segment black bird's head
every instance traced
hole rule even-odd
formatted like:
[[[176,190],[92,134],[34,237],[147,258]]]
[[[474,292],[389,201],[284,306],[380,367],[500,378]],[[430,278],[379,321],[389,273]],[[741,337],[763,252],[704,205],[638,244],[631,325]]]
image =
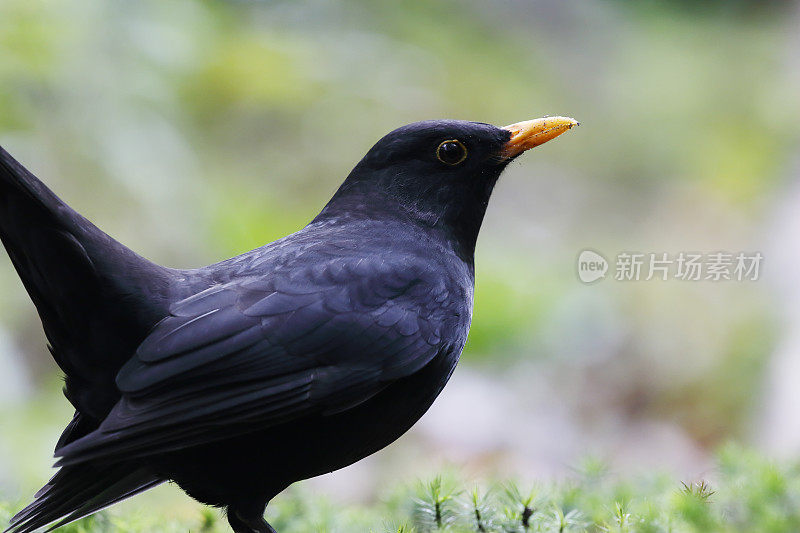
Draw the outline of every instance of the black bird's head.
[[[500,128],[489,124],[454,120],[436,120],[417,122],[396,129],[377,142],[357,165],[316,220],[352,216],[373,218],[400,217],[440,232],[454,244],[458,252],[471,261],[478,232],[494,185],[507,164],[526,150],[547,142],[578,124],[574,119],[563,117],[545,117]]]

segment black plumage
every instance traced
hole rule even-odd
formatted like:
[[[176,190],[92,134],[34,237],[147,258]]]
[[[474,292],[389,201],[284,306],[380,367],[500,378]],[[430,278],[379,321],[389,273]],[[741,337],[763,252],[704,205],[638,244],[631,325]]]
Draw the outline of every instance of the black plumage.
[[[12,519],[9,530],[20,533],[73,520],[170,479],[199,501],[226,508],[235,532],[272,532],[262,515],[268,500],[293,482],[344,467],[384,447],[405,432],[427,410],[448,379],[466,342],[472,311],[475,242],[493,186],[508,162],[522,151],[566,131],[575,122],[557,117],[503,128],[462,121],[428,121],[401,127],[380,140],[354,169],[321,213],[303,230],[238,257],[200,269],[180,270],[156,266],[112,239],[67,206],[7,153],[0,148],[0,236],[40,315],[54,358],[66,376],[65,392],[76,413],[56,446],[59,470],[29,506]]]

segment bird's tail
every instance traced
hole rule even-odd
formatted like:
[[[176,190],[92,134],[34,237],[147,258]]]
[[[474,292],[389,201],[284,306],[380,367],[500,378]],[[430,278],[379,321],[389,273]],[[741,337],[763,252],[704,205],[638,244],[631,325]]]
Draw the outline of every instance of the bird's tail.
[[[110,465],[101,465],[85,464],[62,467],[45,486],[36,493],[34,501],[12,518],[8,528],[4,533],[28,533],[58,521],[47,530],[47,532],[98,511],[163,482],[148,471],[126,463]]]
[[[114,383],[114,377],[155,323],[168,314],[167,291],[178,272],[159,266],[139,256],[103,232],[67,205],[0,146],[0,239],[39,313],[54,359],[66,375],[66,395],[77,409],[99,420],[111,409],[118,396]]]

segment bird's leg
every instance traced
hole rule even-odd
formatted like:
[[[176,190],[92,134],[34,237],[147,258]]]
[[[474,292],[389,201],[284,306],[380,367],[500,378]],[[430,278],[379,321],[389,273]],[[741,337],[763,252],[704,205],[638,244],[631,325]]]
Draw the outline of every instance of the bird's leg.
[[[263,517],[261,517],[253,521],[249,521],[245,522],[234,513],[228,514],[228,520],[234,532],[235,533],[277,533],[275,529],[271,527],[269,523],[267,523]]]
[[[243,522],[238,517],[233,511],[229,510],[227,515],[229,523],[234,533],[254,533],[253,529],[249,526]]]
[[[265,520],[263,516],[265,504],[253,502],[246,504],[229,505],[227,511],[228,521],[235,533],[277,533],[275,529]]]

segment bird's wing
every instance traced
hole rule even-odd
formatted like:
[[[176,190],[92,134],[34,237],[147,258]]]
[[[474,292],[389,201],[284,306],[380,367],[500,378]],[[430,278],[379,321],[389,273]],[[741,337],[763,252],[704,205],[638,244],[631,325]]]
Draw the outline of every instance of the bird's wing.
[[[66,375],[66,394],[78,411],[76,421],[62,438],[62,443],[80,435],[88,414],[95,426],[120,398],[113,385],[113,378],[154,324],[168,313],[168,305],[163,296],[174,272],[145,260],[104,233],[68,206],[4,150],[0,147],[0,237],[41,318],[54,358]]]
[[[267,279],[252,279],[216,286],[174,305],[168,318],[161,322],[140,346],[134,358],[120,372],[117,381],[123,397],[97,431],[59,450],[62,465],[113,456],[147,455],[207,443],[312,414],[328,415],[346,410],[369,399],[393,381],[412,374],[428,364],[442,348],[443,331],[450,327],[458,312],[444,279],[425,264],[408,258],[387,260],[377,256],[358,259],[338,258],[276,274]]]

